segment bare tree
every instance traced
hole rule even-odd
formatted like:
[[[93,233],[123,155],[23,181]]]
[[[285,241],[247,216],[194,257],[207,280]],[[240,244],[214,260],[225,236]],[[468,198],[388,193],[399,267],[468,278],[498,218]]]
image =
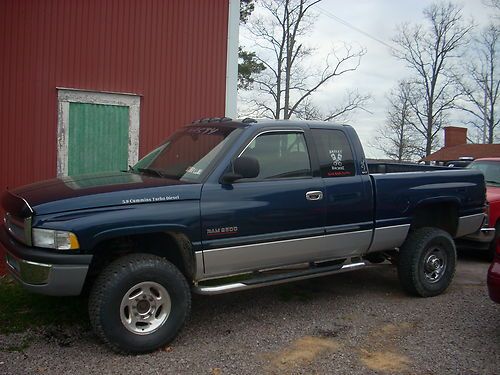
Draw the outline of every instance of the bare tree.
[[[312,104],[311,98],[320,88],[339,76],[357,69],[361,58],[366,52],[363,48],[355,49],[347,45],[333,49],[325,59],[323,67],[318,71],[317,63],[307,67],[308,58],[312,57],[312,49],[303,44],[302,39],[311,30],[314,19],[312,7],[321,0],[263,0],[258,3],[262,9],[260,16],[250,22],[248,29],[252,35],[257,51],[257,60],[266,67],[254,80],[254,86],[259,93],[251,101],[255,113],[260,116],[287,119],[293,116],[319,119],[323,116],[320,110]],[[360,108],[366,101],[365,96],[352,95],[353,100],[340,110],[344,113]],[[335,113],[326,113],[325,118],[335,118]]]
[[[460,56],[462,49],[467,43],[467,37],[472,27],[471,25],[465,25],[462,18],[462,8],[452,3],[435,3],[423,10],[428,26],[403,24],[399,27],[398,34],[393,41],[400,47],[393,51],[394,56],[405,62],[414,74],[412,80],[414,91],[410,104],[416,118],[414,129],[425,139],[425,156],[429,155],[433,150],[439,130],[440,131],[448,110],[452,109],[461,92],[457,89],[456,74],[454,74],[456,58]]]
[[[500,30],[498,25],[491,24],[481,32],[479,36],[475,41],[476,48],[474,56],[466,66],[466,75],[460,80],[465,99],[465,104],[456,106],[472,116],[470,122],[477,129],[482,136],[482,143],[493,143],[496,129],[500,121],[498,114],[498,105],[500,97],[500,76],[498,72],[499,57],[497,49],[500,36]]]
[[[491,7],[497,10],[498,11],[500,11],[500,0],[483,0],[483,2],[486,6]],[[498,18],[499,17],[498,15],[494,16],[494,17]]]
[[[344,97],[340,103],[326,112],[321,110],[318,106],[313,104],[311,99],[308,97],[294,113],[297,118],[304,120],[315,120],[343,122],[348,122],[356,110],[360,110],[371,113],[366,107],[366,104],[371,101],[371,94],[362,95],[357,89],[350,89],[345,93]]]
[[[389,94],[387,98],[389,104],[387,112],[387,117],[386,124],[378,129],[378,133],[370,144],[373,147],[381,151],[390,159],[400,161],[398,162],[420,159],[425,150],[422,146],[421,138],[414,128],[415,122],[415,117],[412,110],[412,84],[407,81],[400,81],[397,86]]]

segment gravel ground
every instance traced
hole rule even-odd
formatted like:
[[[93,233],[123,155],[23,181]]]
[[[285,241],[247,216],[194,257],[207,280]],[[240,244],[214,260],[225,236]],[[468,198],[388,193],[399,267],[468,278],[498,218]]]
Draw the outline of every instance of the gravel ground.
[[[219,296],[194,296],[192,316],[186,327],[169,347],[149,355],[125,356],[112,353],[88,331],[77,327],[68,329],[42,328],[21,334],[0,335],[0,374],[294,374],[500,374],[500,307],[488,299],[485,285],[488,262],[466,254],[461,257],[454,283],[444,295],[427,299],[408,297],[400,290],[395,269],[388,265],[297,283]],[[9,346],[28,346],[20,351],[8,351]]]

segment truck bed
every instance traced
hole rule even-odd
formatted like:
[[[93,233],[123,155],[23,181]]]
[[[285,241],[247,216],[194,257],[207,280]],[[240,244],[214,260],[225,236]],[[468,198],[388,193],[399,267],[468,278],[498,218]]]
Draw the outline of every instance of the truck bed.
[[[415,171],[404,173],[370,174],[373,186],[375,199],[375,227],[392,225],[409,224],[416,213],[415,210],[426,205],[439,203],[443,206],[451,206],[456,208],[459,219],[465,216],[478,215],[483,215],[482,204],[484,193],[483,175],[479,173],[471,173],[471,170],[461,169],[451,169],[446,168]],[[437,208],[433,214],[440,215],[442,208]]]
[[[481,227],[484,217],[482,202],[484,195],[484,188],[483,177],[481,173],[471,173],[471,170],[417,165],[386,164],[382,166],[390,172],[370,174],[375,198],[374,217],[374,236],[368,252],[374,252],[393,247],[399,247],[407,236],[411,224],[417,220],[423,221],[419,225],[427,225],[431,222],[450,222],[449,217],[457,217],[458,221],[450,229],[455,237],[460,237],[477,230]],[[425,207],[432,207],[431,212]],[[377,166],[382,169],[380,162]],[[425,216],[419,214],[425,212]]]
[[[437,170],[449,170],[449,167],[428,165],[411,163],[397,163],[369,161],[367,162],[370,174],[392,173],[411,172],[436,171]]]

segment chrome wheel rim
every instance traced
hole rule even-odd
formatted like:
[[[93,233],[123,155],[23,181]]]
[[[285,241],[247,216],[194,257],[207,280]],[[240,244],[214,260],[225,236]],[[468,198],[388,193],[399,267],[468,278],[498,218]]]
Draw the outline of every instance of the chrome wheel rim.
[[[120,316],[122,323],[126,329],[135,334],[142,335],[146,335],[154,332],[160,328],[169,317],[171,309],[171,299],[169,294],[163,286],[155,282],[147,281],[135,285],[129,289],[122,299],[120,307]]]
[[[431,283],[435,283],[441,280],[446,270],[447,264],[447,257],[445,252],[442,248],[438,247],[434,247],[429,250],[424,258],[424,275],[427,281]]]

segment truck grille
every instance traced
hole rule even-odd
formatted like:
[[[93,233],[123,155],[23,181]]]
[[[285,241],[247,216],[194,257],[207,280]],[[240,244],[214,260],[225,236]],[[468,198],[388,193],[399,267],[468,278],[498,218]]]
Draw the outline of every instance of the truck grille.
[[[5,224],[7,230],[10,234],[12,236],[17,240],[25,244],[29,245],[31,241],[30,240],[30,223],[31,218],[21,219],[23,218],[17,218],[13,216],[9,213],[6,213],[4,218]]]

